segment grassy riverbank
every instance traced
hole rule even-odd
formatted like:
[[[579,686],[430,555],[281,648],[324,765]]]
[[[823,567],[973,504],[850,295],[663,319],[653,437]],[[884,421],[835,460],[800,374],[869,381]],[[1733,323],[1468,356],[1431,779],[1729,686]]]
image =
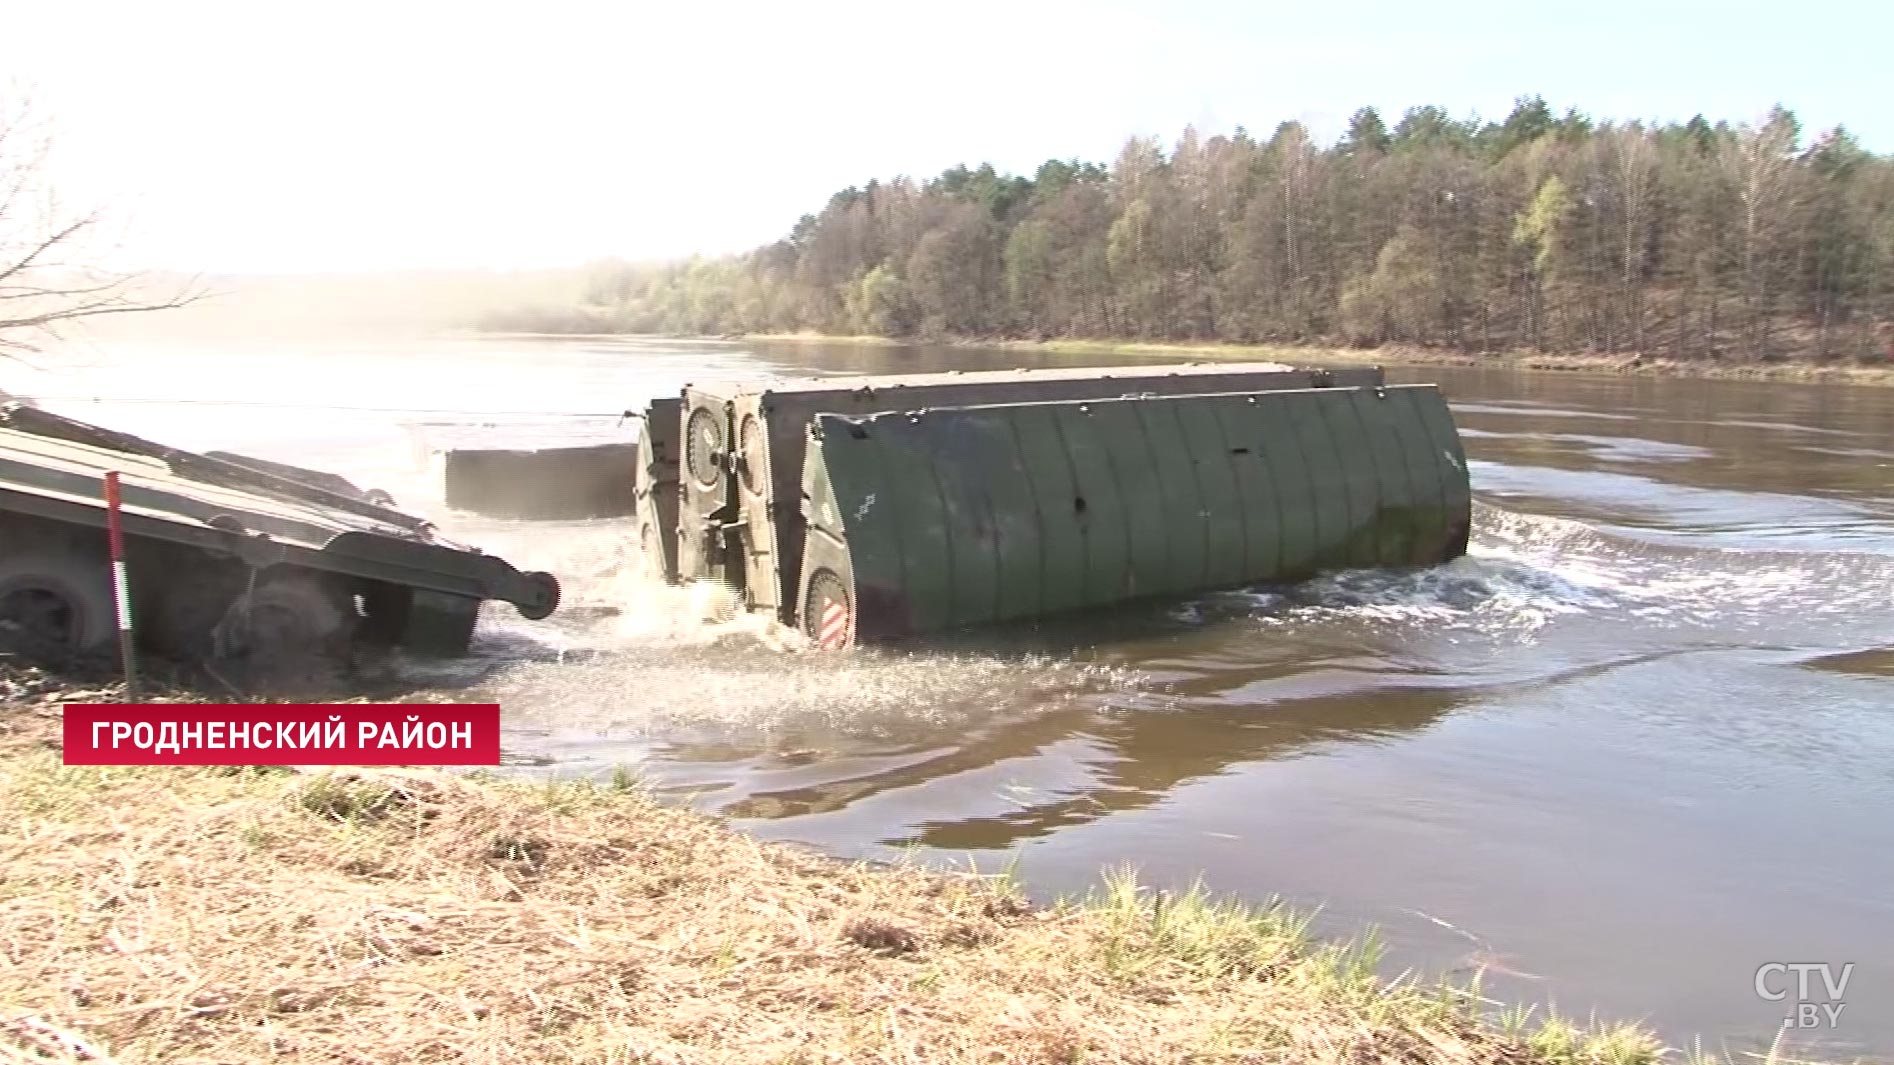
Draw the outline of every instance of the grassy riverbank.
[[[1410,347],[1353,348],[1272,346],[1217,343],[1157,343],[1078,340],[969,340],[952,342],[975,346],[1082,356],[1115,353],[1174,357],[1186,360],[1260,360],[1296,363],[1462,366],[1626,376],[1675,377],[1894,386],[1894,365],[1872,366],[1846,363],[1768,362],[1713,360],[1684,361],[1626,356],[1560,355],[1525,352],[1479,355]],[[826,344],[891,345],[911,342],[871,336],[833,336],[805,333],[784,334],[746,334],[741,339],[760,342]]]
[[[656,804],[637,784],[529,783],[410,770],[321,771],[62,767],[57,742],[61,700],[111,698],[110,690],[73,693],[34,673],[0,675],[0,794],[10,830],[0,848],[0,927],[9,957],[0,977],[0,1060],[731,1062],[1402,1062],[1635,1065],[1658,1057],[1656,1042],[1636,1028],[1592,1029],[1498,1013],[1463,989],[1377,980],[1369,951],[1311,941],[1302,918],[1284,910],[1223,905],[1197,894],[1165,900],[1120,877],[1087,903],[1033,908],[1004,881],[842,863],[735,834],[709,818]]]

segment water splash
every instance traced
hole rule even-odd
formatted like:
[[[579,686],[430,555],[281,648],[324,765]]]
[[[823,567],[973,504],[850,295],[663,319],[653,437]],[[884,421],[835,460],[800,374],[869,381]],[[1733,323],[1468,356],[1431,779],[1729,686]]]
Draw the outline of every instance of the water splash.
[[[1410,571],[1350,571],[1324,576],[1290,588],[1259,589],[1203,599],[1191,605],[1201,617],[1225,614],[1237,602],[1262,625],[1279,628],[1344,623],[1415,629],[1425,626],[1529,640],[1563,619],[1587,619],[1661,628],[1769,629],[1777,639],[1823,639],[1838,626],[1888,624],[1889,589],[1894,589],[1894,561],[1885,556],[1848,553],[1802,553],[1672,547],[1617,535],[1577,522],[1476,505],[1474,538],[1467,556],[1445,565]]]

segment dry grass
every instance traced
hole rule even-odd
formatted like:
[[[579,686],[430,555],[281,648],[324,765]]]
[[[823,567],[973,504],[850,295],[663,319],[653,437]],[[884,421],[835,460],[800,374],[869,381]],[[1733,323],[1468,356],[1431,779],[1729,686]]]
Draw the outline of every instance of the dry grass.
[[[58,692],[17,676],[0,722],[0,786],[7,832],[0,846],[0,1060],[435,1062],[1279,1062],[1634,1063],[1652,1060],[1657,1047],[1639,1030],[1481,1022],[1472,992],[1378,980],[1371,950],[1316,944],[1292,912],[1219,903],[1199,893],[1159,898],[1121,874],[1089,902],[1035,910],[1002,881],[840,863],[734,834],[707,818],[654,804],[634,782],[534,784],[404,770],[291,771],[63,767],[57,750]]]

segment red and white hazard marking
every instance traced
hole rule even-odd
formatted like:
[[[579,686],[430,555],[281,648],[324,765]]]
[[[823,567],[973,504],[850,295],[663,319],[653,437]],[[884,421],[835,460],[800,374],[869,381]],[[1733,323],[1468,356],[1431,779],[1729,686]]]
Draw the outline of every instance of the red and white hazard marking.
[[[849,613],[845,603],[831,599],[825,606],[822,615],[817,637],[817,646],[821,649],[837,649],[845,646],[848,636]]]

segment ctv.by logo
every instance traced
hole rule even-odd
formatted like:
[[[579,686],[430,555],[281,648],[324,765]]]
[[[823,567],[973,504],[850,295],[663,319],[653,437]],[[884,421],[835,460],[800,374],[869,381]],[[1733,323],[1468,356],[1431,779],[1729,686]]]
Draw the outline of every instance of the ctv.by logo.
[[[1791,1013],[1782,1021],[1782,1027],[1793,1029],[1836,1028],[1846,1005],[1842,1000],[1855,965],[1852,961],[1836,966],[1830,963],[1796,962],[1792,963],[1773,962],[1759,966],[1753,978],[1756,994],[1765,1001],[1790,1003]]]

